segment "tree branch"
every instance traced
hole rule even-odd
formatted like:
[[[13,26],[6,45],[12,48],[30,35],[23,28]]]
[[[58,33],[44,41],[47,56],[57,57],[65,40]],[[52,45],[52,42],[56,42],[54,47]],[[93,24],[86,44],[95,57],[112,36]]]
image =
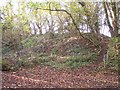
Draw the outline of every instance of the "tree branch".
[[[82,7],[85,6],[85,2],[78,2]]]
[[[90,39],[84,36],[80,31],[76,24],[74,19],[71,14],[67,11],[63,9],[53,9],[55,10],[51,9],[47,9],[37,8],[38,9],[44,10],[55,11],[60,11],[64,12],[68,14],[72,20],[73,23],[75,27],[78,31],[80,36],[85,39],[92,43],[94,44],[92,45],[99,46]]]

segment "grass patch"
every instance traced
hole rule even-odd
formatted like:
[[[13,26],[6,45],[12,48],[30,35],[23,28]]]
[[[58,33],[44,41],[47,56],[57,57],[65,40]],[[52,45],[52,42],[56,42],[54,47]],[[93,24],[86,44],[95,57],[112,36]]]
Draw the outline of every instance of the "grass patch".
[[[56,68],[72,68],[70,69],[78,68],[78,67],[86,65],[90,63],[95,59],[96,56],[93,52],[90,56],[89,54],[88,57],[83,56],[79,55],[81,56],[71,56],[67,59],[62,62],[57,62],[54,60],[53,60],[48,56],[39,56],[38,59],[33,60],[33,63],[37,65],[45,65],[50,66]]]
[[[81,56],[79,55],[83,56],[87,56],[86,57],[91,53],[92,53],[94,52],[90,49],[86,48],[82,45],[78,45],[76,46],[77,45],[73,46],[67,51],[71,54],[69,55],[76,56]]]
[[[38,64],[42,65],[40,64],[45,65],[50,62],[51,62],[51,60],[48,56],[48,55],[44,53],[39,53],[41,54],[38,54],[37,58],[32,61],[33,63],[38,65]]]
[[[87,57],[81,55],[79,56],[72,56],[68,59],[66,60],[62,63],[60,63],[64,65],[61,65],[67,68],[78,68],[78,67],[86,65],[92,62],[95,58],[95,54],[90,54],[92,55],[88,55]]]

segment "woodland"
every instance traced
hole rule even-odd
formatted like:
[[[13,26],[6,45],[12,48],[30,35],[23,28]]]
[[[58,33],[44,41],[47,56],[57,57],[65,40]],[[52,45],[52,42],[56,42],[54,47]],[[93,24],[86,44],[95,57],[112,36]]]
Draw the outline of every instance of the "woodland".
[[[118,2],[112,2],[112,0],[108,2],[65,2],[65,0],[57,1],[53,1],[43,0],[41,3],[41,0],[36,1],[34,0],[5,0],[5,2],[3,5],[0,1],[0,19],[1,43],[0,48],[2,55],[0,58],[1,71],[2,79],[2,83],[1,81],[2,88],[118,88],[119,86],[119,75],[118,75],[120,59],[120,33],[118,23],[119,16],[118,11],[119,10],[118,6]]]

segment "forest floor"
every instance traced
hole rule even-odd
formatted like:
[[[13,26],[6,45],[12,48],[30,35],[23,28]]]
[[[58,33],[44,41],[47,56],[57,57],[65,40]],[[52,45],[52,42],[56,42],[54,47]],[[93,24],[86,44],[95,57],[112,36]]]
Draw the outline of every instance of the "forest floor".
[[[73,69],[71,68],[56,68],[52,67],[49,65],[37,65],[31,68],[27,68],[23,67],[16,71],[2,71],[2,88],[117,88],[119,83],[118,80],[118,72],[114,70],[110,69],[100,70],[101,66],[102,68],[103,66],[101,63],[102,58],[103,60],[103,56],[105,53],[105,45],[101,45],[103,46],[98,56],[95,61],[89,64],[84,65]],[[82,46],[86,46],[86,48],[90,48],[90,45],[86,43],[86,41],[81,40],[74,38],[70,38],[62,41],[58,40],[56,43],[51,41],[46,41],[44,45],[42,45],[46,47],[42,48],[41,47],[41,46],[37,46],[30,49],[38,53],[41,53],[42,49],[43,51],[45,50],[50,56],[51,52],[54,54],[54,52],[58,55],[68,56],[67,55],[71,56],[70,52],[66,52],[75,46],[80,46],[78,49],[78,47],[77,47],[72,50],[75,50],[79,54],[78,50],[81,46],[81,42],[83,44]],[[27,54],[23,53],[21,56],[29,54],[27,50]],[[84,56],[86,57],[88,54],[85,55],[84,52],[82,56]],[[93,50],[97,50],[92,46],[91,46]],[[39,45],[44,42],[41,42],[39,41]],[[58,49],[58,52],[54,51],[56,49]],[[77,66],[77,59],[75,63]],[[85,50],[87,49],[84,50],[85,52],[89,49]],[[37,41],[40,40],[38,37],[38,39]],[[81,48],[79,51],[80,51],[81,54]],[[45,41],[43,40],[41,40],[41,41]],[[54,59],[57,60],[57,58]],[[30,57],[31,59],[31,54]],[[37,59],[36,57],[35,60]],[[34,39],[33,41],[35,41]],[[27,58],[29,58],[28,56]],[[8,59],[7,57],[6,59]],[[55,62],[57,62],[56,60]]]
[[[20,70],[15,72],[3,72],[2,75],[2,87],[5,88],[114,88],[118,87],[118,73],[115,72],[110,70],[105,71],[101,71],[97,72],[95,69],[95,67],[98,67],[94,64],[92,64],[90,65],[84,66],[77,69],[72,69],[74,70],[68,69],[57,69],[47,66],[37,66],[33,68],[25,69]]]

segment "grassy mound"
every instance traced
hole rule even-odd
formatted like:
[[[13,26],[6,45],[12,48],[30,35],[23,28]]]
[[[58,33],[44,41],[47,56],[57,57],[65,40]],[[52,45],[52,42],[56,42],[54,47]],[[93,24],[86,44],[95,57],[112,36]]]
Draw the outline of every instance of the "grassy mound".
[[[36,65],[48,65],[52,67],[59,68],[77,68],[81,66],[86,65],[94,61],[97,55],[97,49],[92,46],[89,45],[90,43],[83,41],[85,39],[82,39],[76,36],[72,37],[68,36],[64,38],[61,37],[63,36],[56,38],[45,38],[49,36],[41,35],[43,36],[33,36],[29,38],[25,41],[25,40],[22,42],[24,47],[23,50],[18,51],[13,53],[10,53],[8,56],[8,58],[4,58],[3,61],[3,70],[7,70],[6,68],[10,68],[8,70],[17,70],[23,67],[32,67]],[[88,48],[88,47],[92,47],[93,48]],[[6,56],[7,55],[3,56],[6,57]],[[10,61],[11,60],[13,61]]]

